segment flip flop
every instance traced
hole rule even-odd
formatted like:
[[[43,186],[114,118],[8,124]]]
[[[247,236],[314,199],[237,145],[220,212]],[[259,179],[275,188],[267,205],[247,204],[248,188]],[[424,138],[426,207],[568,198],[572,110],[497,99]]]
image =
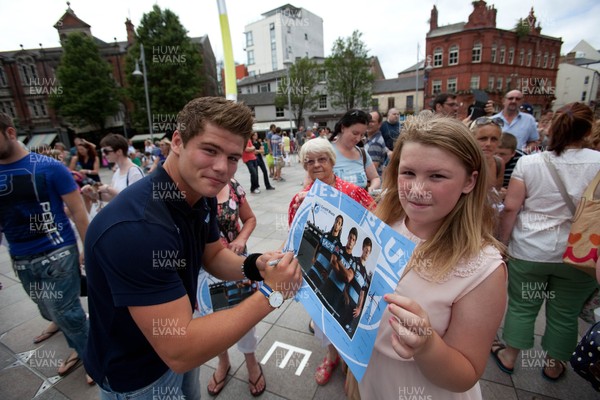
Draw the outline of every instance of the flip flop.
[[[60,328],[58,328],[54,331],[48,331],[44,330],[40,335],[34,338],[33,343],[36,344],[40,343],[48,339],[60,331]]]
[[[72,358],[68,358],[63,364],[63,366],[67,366],[67,369],[62,372],[58,372],[58,375],[62,377],[66,376],[82,365],[82,361],[80,357],[76,356]]]
[[[509,368],[504,365],[499,357],[498,353],[502,350],[506,349],[505,345],[498,341],[494,341],[492,345],[492,349],[490,351],[497,365],[502,372],[509,374],[509,375],[514,373],[514,368]],[[494,347],[496,347],[495,351]]]
[[[215,387],[217,387],[223,383],[225,383],[217,390],[212,390],[207,387],[208,394],[212,396],[217,396],[223,389],[226,385],[227,384],[226,380],[230,371],[231,367],[231,364],[228,368],[224,377],[221,381],[217,381],[216,376],[216,370],[213,374],[212,378],[215,382]]]
[[[258,364],[260,370],[260,374],[258,378],[253,382],[249,379],[248,381],[251,386],[255,389],[256,389],[256,385],[257,385],[261,378],[264,378],[262,368],[260,364]],[[261,391],[254,392],[253,393],[251,389],[250,392],[253,397],[257,397],[263,394],[266,389],[266,378],[265,380],[265,384]]]
[[[562,370],[557,377],[552,377],[546,374],[545,370],[545,366],[542,370],[542,376],[547,380],[552,381],[550,382],[555,382],[562,378],[565,374],[567,369],[566,363],[564,361],[556,360],[562,368]]]

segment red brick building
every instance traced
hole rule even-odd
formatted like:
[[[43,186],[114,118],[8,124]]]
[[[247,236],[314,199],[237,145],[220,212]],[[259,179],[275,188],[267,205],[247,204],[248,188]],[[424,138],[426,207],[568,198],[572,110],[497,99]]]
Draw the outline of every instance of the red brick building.
[[[425,90],[425,105],[429,106],[436,94],[443,92],[456,93],[462,105],[459,111],[459,116],[466,117],[468,106],[473,103],[473,89],[481,89],[501,107],[503,95],[509,90],[518,89],[523,92],[526,103],[533,105],[535,115],[539,115],[541,111],[551,108],[551,104],[555,97],[555,89],[562,39],[540,34],[542,29],[535,16],[533,9],[511,29],[496,29],[496,19],[497,9],[487,5],[484,0],[473,1],[473,10],[467,21],[438,27],[438,12],[435,5],[431,12],[430,29],[426,37],[426,60],[428,73]]]

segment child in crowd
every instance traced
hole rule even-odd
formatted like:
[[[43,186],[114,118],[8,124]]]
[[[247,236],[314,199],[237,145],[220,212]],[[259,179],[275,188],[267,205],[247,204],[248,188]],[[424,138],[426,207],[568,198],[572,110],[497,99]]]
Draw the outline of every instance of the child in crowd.
[[[437,399],[481,399],[481,393],[478,382],[484,371],[489,354],[489,349],[501,321],[506,303],[506,271],[500,250],[501,244],[492,236],[493,212],[486,199],[488,187],[486,165],[482,152],[466,126],[457,120],[445,117],[410,118],[405,124],[384,178],[384,195],[376,210],[377,216],[400,233],[418,244],[394,292],[384,296],[388,305],[384,313],[368,368],[360,384],[360,396],[364,399],[381,399],[396,398],[399,392],[412,393],[417,389],[420,396]]]
[[[503,190],[503,193],[505,193],[513,171],[518,159],[524,155],[524,153],[516,148],[517,144],[517,140],[515,136],[505,131],[501,136],[499,144],[495,152],[495,155],[501,158],[504,162],[505,167],[504,172],[504,177],[502,186]]]

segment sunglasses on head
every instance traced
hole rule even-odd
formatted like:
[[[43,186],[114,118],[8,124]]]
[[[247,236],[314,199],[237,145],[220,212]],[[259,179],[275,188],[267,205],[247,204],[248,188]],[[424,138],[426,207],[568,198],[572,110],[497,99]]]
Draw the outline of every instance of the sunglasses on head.
[[[474,121],[474,125],[477,126],[482,126],[490,124],[494,124],[501,128],[504,126],[504,122],[501,118],[497,117],[492,118],[490,117],[479,117]]]

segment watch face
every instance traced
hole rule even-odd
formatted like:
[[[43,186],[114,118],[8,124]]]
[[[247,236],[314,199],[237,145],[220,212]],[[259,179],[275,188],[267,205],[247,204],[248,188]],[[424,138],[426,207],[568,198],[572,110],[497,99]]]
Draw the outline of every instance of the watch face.
[[[273,291],[271,295],[269,297],[269,303],[272,307],[277,308],[278,308],[283,304],[284,300],[283,296],[280,292],[276,291]]]

